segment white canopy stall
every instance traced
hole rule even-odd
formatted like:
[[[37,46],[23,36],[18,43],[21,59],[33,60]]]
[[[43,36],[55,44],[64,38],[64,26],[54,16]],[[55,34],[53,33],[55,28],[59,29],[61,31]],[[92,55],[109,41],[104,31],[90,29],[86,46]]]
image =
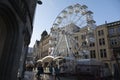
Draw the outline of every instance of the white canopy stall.
[[[46,62],[50,62],[53,61],[54,57],[52,56],[47,56],[41,59],[37,60],[37,62],[42,62],[42,63]]]

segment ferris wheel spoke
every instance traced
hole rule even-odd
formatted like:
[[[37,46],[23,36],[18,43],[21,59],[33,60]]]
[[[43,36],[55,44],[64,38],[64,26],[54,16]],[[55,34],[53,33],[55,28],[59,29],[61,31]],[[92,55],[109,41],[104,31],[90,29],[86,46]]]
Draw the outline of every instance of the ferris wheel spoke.
[[[82,21],[80,24],[77,24],[80,26],[85,27],[86,21]],[[84,26],[82,26],[82,25],[83,25]]]
[[[75,23],[79,22],[82,18],[84,16],[80,15],[82,16],[79,16],[75,22],[73,23]]]
[[[64,20],[62,22],[61,27],[65,27],[66,25],[66,23],[67,21],[65,17]]]
[[[69,13],[68,22],[68,23],[72,23],[72,16],[74,15],[70,14]]]
[[[74,14],[72,19],[74,19],[72,20],[74,24],[75,21],[74,20],[76,20],[78,13],[76,13]]]

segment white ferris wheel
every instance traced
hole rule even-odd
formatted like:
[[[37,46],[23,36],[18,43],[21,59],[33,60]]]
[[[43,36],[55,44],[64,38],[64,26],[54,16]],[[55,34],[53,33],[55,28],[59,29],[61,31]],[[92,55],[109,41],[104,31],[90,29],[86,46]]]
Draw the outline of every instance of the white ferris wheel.
[[[76,32],[80,30],[78,29],[85,27],[87,28],[87,32],[85,41],[88,45],[90,42],[94,42],[94,36],[93,31],[95,27],[95,21],[93,19],[93,15],[92,17],[93,12],[87,9],[89,8],[85,5],[76,4],[72,5],[71,5],[62,10],[56,18],[51,29],[51,33],[50,34],[52,38],[51,39],[50,44],[51,46],[50,51],[51,51],[50,55],[55,56],[73,57],[74,57],[74,52],[75,54],[77,49],[77,54],[89,53],[89,51],[81,47],[84,47],[81,45],[76,45],[79,43],[72,35]]]

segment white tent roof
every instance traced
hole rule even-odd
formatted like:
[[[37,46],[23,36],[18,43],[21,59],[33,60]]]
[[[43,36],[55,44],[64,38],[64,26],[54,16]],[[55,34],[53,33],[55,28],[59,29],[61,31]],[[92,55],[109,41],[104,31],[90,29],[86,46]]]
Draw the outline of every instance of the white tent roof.
[[[56,57],[52,60],[63,59],[65,58],[62,56],[58,56]]]
[[[42,62],[42,59],[38,59],[40,60],[37,60],[37,62]]]
[[[47,56],[43,58],[42,61],[43,62],[50,62],[55,58],[52,56]]]

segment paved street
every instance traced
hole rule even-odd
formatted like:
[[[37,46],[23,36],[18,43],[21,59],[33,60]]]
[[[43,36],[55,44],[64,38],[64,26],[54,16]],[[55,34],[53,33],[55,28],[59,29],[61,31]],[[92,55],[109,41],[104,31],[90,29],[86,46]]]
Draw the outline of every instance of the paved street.
[[[102,80],[104,80],[102,78],[99,78],[88,75],[84,75],[72,76],[68,75],[70,76],[63,74],[65,75],[61,75],[59,76],[60,80],[99,80],[97,79]],[[23,80],[38,80],[37,78],[37,76],[35,76],[36,72],[37,71],[33,71],[31,76],[31,72],[28,73],[27,71],[28,74],[26,74],[26,78],[22,79]],[[41,79],[38,79],[41,80],[53,80],[52,76],[51,75],[47,73],[48,74],[43,74],[41,75]],[[113,77],[104,77],[104,79],[105,80],[114,80]],[[33,76],[32,78],[30,77]],[[56,80],[58,80],[57,78]],[[116,79],[115,78],[115,80],[116,80]],[[119,80],[119,79],[118,78],[118,80]]]
[[[78,80],[74,77],[76,76],[60,76],[60,80]],[[49,74],[43,74],[42,76],[42,80],[53,80],[51,75]],[[37,73],[37,70],[33,70],[34,74],[35,75]],[[34,80],[38,80],[36,78],[36,75],[35,77],[34,75]]]
[[[60,77],[60,80],[78,80],[73,76],[68,76],[66,77]],[[45,74],[43,76],[42,74],[42,79],[45,80],[53,80],[51,75]],[[37,80],[35,76],[34,80]]]
[[[60,77],[60,80],[78,80],[74,78],[76,77]],[[52,78],[46,78],[48,79],[44,78],[43,80],[52,80]]]

